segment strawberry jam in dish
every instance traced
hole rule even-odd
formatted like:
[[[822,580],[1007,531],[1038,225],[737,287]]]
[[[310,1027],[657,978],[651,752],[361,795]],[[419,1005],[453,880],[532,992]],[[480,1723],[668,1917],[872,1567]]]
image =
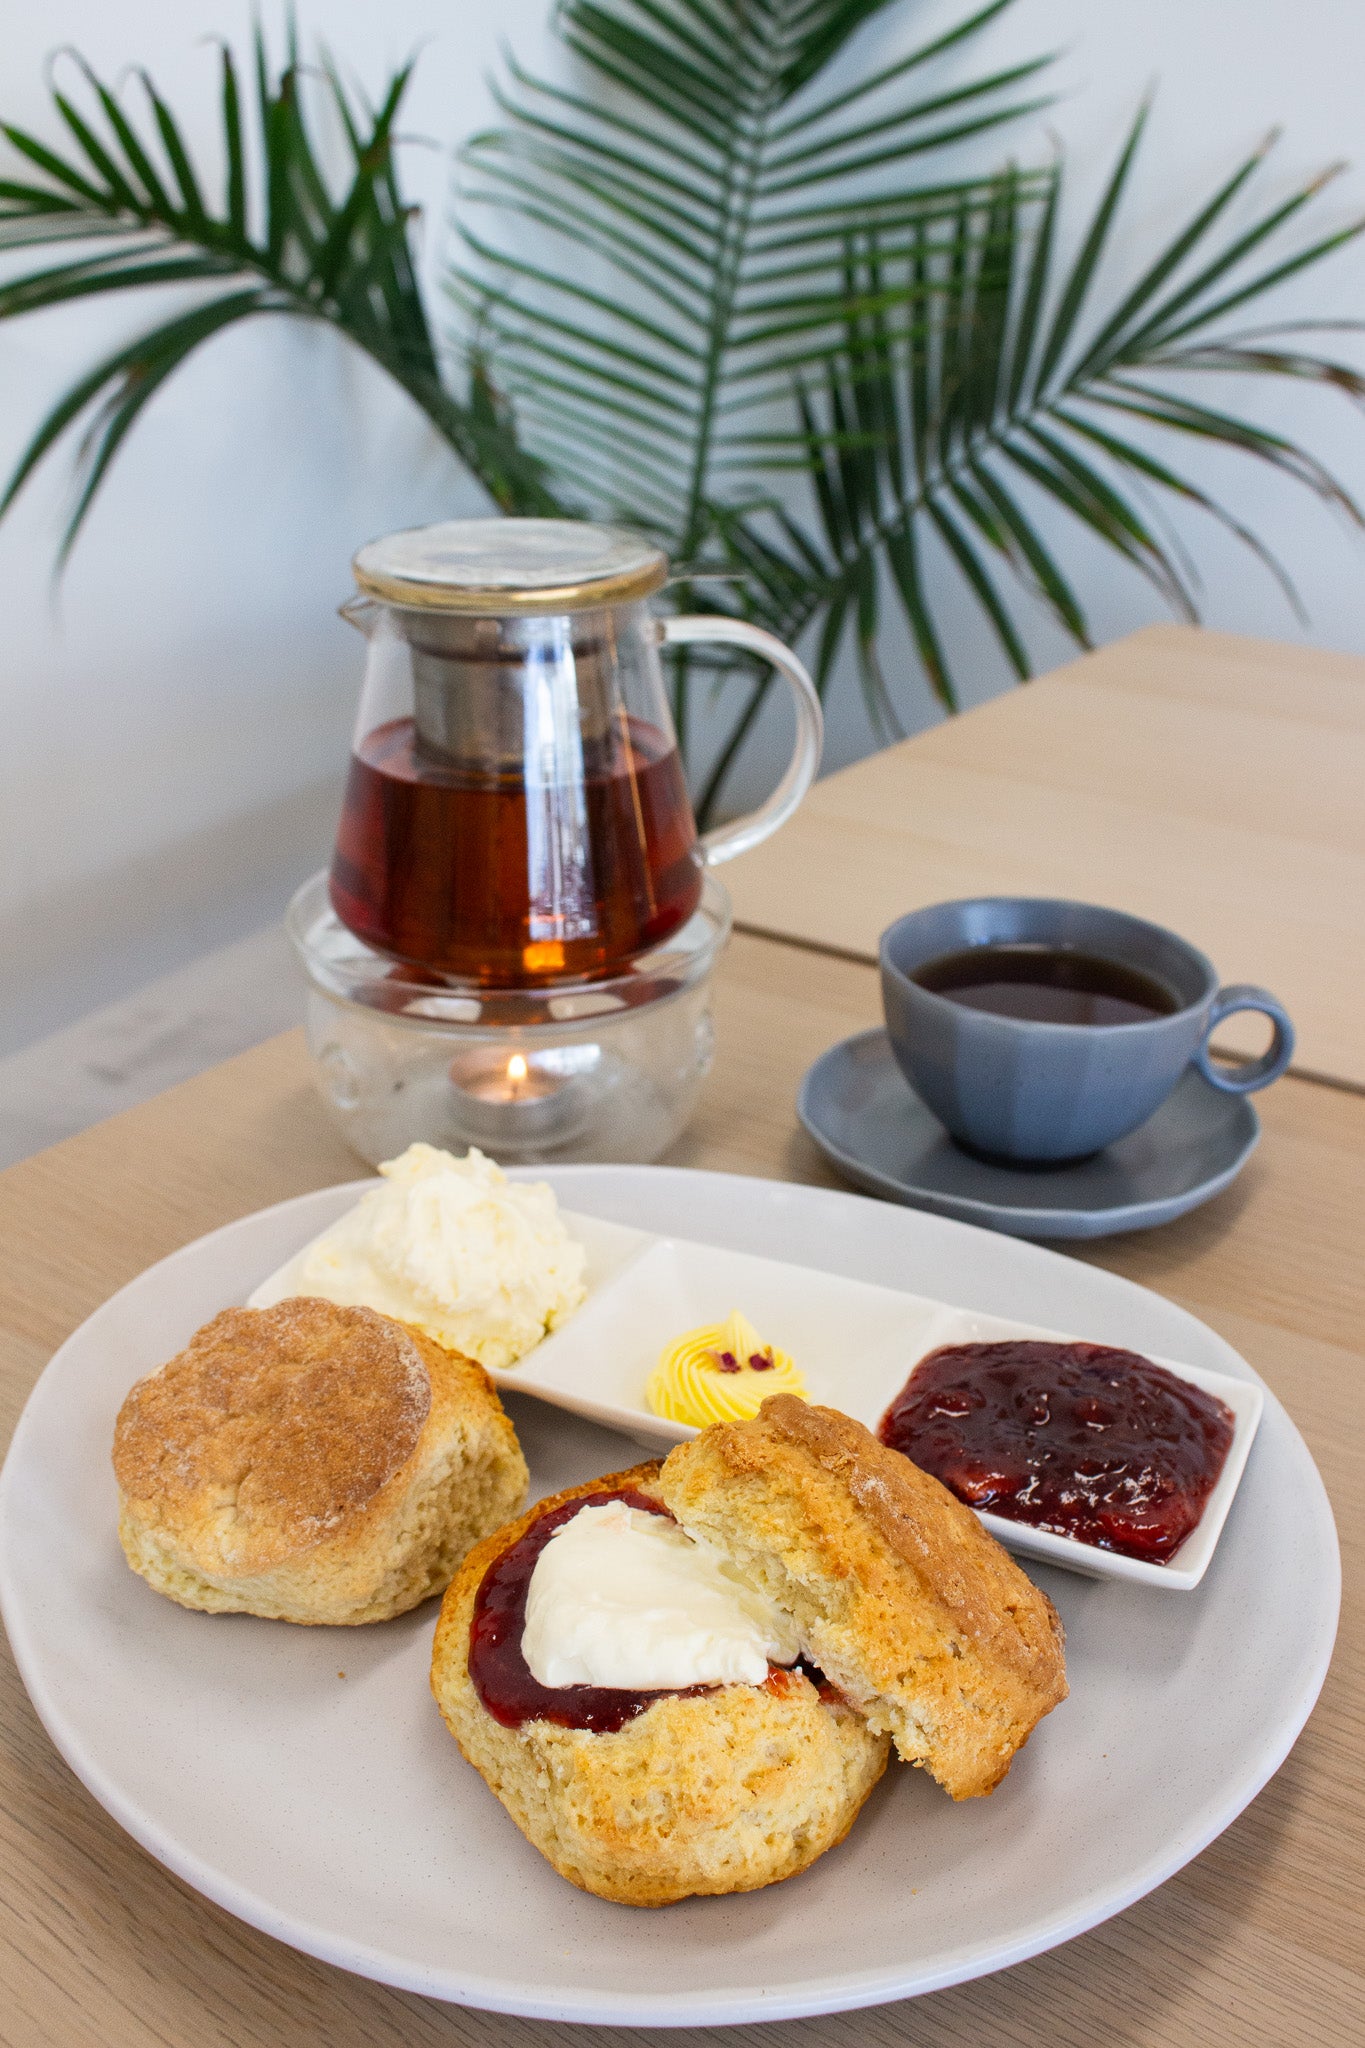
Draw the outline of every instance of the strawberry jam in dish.
[[[1021,1339],[949,1345],[922,1359],[882,1420],[878,1434],[971,1507],[1136,1559],[1165,1564],[1195,1528],[1223,1468],[1234,1434],[1234,1416],[1220,1400],[1133,1351],[1090,1343]]]

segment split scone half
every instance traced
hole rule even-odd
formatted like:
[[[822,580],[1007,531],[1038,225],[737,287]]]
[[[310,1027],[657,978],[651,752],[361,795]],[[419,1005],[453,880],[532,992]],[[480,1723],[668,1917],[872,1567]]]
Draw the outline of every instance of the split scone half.
[[[529,1476],[514,1431],[483,1368],[376,1311],[302,1296],[263,1310],[229,1308],[198,1332],[183,1352],[132,1388],[117,1418],[112,1459],[120,1494],[120,1539],[129,1564],[156,1589],[183,1606],[211,1612],[240,1612],[303,1624],[352,1625],[392,1618],[445,1588],[473,1543],[504,1521],[525,1498]]]
[[[795,1618],[805,1650],[874,1730],[889,1732],[903,1760],[926,1768],[956,1800],[986,1794],[998,1784],[1039,1720],[1066,1696],[1062,1625],[1051,1602],[969,1510],[938,1481],[845,1415],[783,1395],[768,1399],[752,1421],[714,1427],[671,1452],[660,1475],[660,1495],[684,1528],[716,1549]]]
[[[761,1681],[642,1691],[587,1685],[564,1686],[558,1700],[535,1682],[522,1656],[528,1552],[536,1552],[547,1521],[562,1527],[584,1507],[661,1505],[658,1463],[650,1462],[544,1499],[469,1555],[443,1601],[433,1652],[432,1689],[451,1734],[528,1839],[571,1882],[610,1901],[654,1908],[691,1895],[743,1892],[795,1875],[844,1838],[886,1765],[890,1744],[811,1670],[770,1667]]]
[[[972,1515],[937,1482],[843,1415],[785,1396],[769,1399],[753,1421],[714,1426],[667,1457],[545,1500],[473,1551],[445,1596],[433,1650],[432,1689],[451,1733],[527,1837],[569,1880],[611,1901],[656,1906],[693,1894],[750,1890],[797,1873],[845,1835],[884,1767],[892,1737],[903,1759],[925,1766],[956,1799],[990,1792],[1039,1719],[1066,1695],[1061,1628],[1053,1606]],[[625,1502],[668,1513],[673,1551],[691,1552],[767,1622],[772,1660],[742,1682],[690,1683],[707,1608],[612,1542],[603,1522]],[[658,1633],[652,1684],[639,1681],[639,1643]],[[589,1512],[603,1519],[578,1548],[560,1547],[567,1531],[587,1526]],[[676,1630],[677,1666],[669,1670],[668,1629]]]

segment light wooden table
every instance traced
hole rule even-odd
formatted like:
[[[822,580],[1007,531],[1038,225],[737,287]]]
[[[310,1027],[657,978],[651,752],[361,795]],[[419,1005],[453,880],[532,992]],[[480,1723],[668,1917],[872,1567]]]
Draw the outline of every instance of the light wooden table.
[[[1365,1087],[1365,660],[1179,627],[1152,627],[821,781],[783,834],[726,870],[743,927],[875,960],[879,933],[902,912],[948,898],[994,893],[1067,897],[1119,906],[1176,929],[1207,951],[1225,982],[1259,982],[1287,1002],[1299,1031],[1295,1070]],[[1250,1020],[1229,1025],[1218,1041],[1240,1052],[1260,1049],[1267,1027]]]
[[[975,1984],[865,2013],[727,2030],[568,2029],[446,2007],[333,1971],[226,1917],[151,1862],[90,1799],[49,1746],[6,1656],[0,1677],[0,2039],[9,2048],[476,2048],[634,2048],[982,2048],[1345,2048],[1358,2042],[1365,1987],[1359,1901],[1365,1896],[1365,1616],[1361,1595],[1365,1284],[1359,1254],[1359,1219],[1365,1211],[1365,1098],[1289,1078],[1263,1097],[1266,1141],[1236,1186],[1203,1211],[1163,1230],[1098,1246],[1084,1255],[1161,1289],[1228,1335],[1277,1390],[1308,1438],[1333,1496],[1345,1550],[1347,1596],[1336,1660],[1319,1708],[1286,1765],[1250,1809],[1197,1861],[1126,1914],[1050,1955]],[[58,1342],[109,1293],[173,1247],[256,1207],[357,1173],[357,1161],[329,1131],[309,1086],[301,1040],[291,1033],[0,1175],[0,1422],[5,1438],[27,1389]],[[796,1125],[792,1104],[801,1071],[827,1044],[878,1019],[877,979],[871,967],[744,935],[735,940],[718,979],[719,1057],[697,1121],[672,1155],[673,1162],[825,1183],[831,1177]]]

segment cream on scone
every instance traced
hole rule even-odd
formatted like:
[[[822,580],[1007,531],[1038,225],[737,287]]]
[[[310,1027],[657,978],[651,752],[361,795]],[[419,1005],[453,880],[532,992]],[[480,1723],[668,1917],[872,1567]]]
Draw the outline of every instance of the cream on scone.
[[[113,1459],[120,1495],[120,1539],[129,1562],[156,1590],[187,1607],[212,1612],[240,1612],[306,1624],[350,1625],[388,1619],[444,1589],[471,1546],[511,1514],[525,1497],[528,1473],[513,1429],[484,1370],[413,1329],[371,1310],[300,1296],[263,1310],[229,1308],[200,1330],[182,1353],[131,1389],[117,1419]]]
[[[471,1552],[444,1600],[433,1654],[432,1689],[452,1735],[527,1837],[571,1882],[614,1902],[656,1907],[690,1895],[740,1892],[794,1875],[843,1838],[885,1766],[889,1744],[813,1673],[796,1663],[799,1643],[790,1619],[661,1514],[656,1463],[567,1490],[534,1508]]]
[[[891,1733],[902,1759],[925,1767],[956,1800],[988,1793],[998,1784],[1038,1721],[1066,1696],[1062,1627],[1052,1604],[981,1524],[945,1487],[842,1413],[782,1395],[766,1401],[753,1421],[716,1426],[672,1450],[660,1473],[659,1494],[684,1528],[706,1542],[795,1619],[805,1651],[874,1729]]]

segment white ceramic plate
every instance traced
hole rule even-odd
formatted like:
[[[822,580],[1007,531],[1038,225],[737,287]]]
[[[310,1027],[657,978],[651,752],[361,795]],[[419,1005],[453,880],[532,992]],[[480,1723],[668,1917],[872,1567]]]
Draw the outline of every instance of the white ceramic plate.
[[[195,1326],[251,1288],[355,1200],[356,1188],[329,1189],[235,1223],[152,1268],[98,1311],[53,1359],[24,1411],[0,1485],[0,1601],[23,1676],[53,1740],[91,1791],[155,1857],[232,1913],[324,1960],[430,1996],[560,2021],[694,2025],[774,2019],[864,2005],[939,1988],[1021,1960],[1076,1935],[1137,1899],[1199,1852],[1251,1799],[1287,1754],[1319,1691],[1334,1639],[1340,1577],[1331,1511],[1307,1450],[1273,1396],[1205,1583],[1184,1599],[1036,1567],[1066,1621],[1072,1697],[1047,1719],[994,1796],[955,1807],[922,1773],[893,1766],[846,1842],[799,1879],[758,1893],[640,1913],[575,1892],[525,1843],[443,1730],[425,1684],[434,1609],[360,1631],[297,1630],[244,1617],[200,1617],[158,1598],[124,1566],[114,1534],[115,1494],[108,1458],[114,1415],[131,1381],[178,1349]],[[1029,1326],[1069,1330],[1250,1381],[1250,1369],[1212,1332],[1171,1304],[1098,1269],[961,1224],[843,1193],[668,1169],[588,1167],[544,1171],[566,1207],[615,1223],[745,1251],[945,1300]],[[628,1462],[622,1437],[532,1399],[509,1397],[538,1493]]]
[[[656,1416],[645,1404],[646,1383],[664,1340],[722,1321],[739,1307],[767,1340],[793,1357],[805,1376],[809,1398],[840,1409],[874,1430],[916,1366],[939,1346],[1022,1338],[1085,1339],[1085,1331],[1061,1332],[960,1308],[917,1294],[737,1250],[667,1237],[562,1209],[564,1223],[587,1250],[588,1300],[570,1320],[513,1367],[491,1374],[503,1390],[523,1391],[629,1436],[652,1451],[698,1435],[698,1428]],[[1166,1564],[1128,1557],[987,1512],[979,1518],[1010,1550],[1095,1577],[1124,1578],[1174,1591],[1192,1591],[1207,1570],[1250,1452],[1264,1405],[1260,1384],[1171,1359],[1159,1359],[1167,1369],[1221,1399],[1234,1415],[1234,1436],[1222,1471],[1195,1529]],[[252,1291],[251,1306],[268,1307],[297,1290],[296,1270],[308,1246]],[[361,1181],[355,1191],[365,1193],[379,1183]]]

